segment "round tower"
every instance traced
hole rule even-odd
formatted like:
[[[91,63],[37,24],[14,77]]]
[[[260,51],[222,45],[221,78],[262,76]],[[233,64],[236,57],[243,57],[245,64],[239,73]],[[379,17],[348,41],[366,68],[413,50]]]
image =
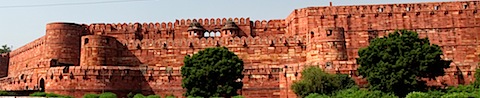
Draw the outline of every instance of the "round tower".
[[[320,43],[325,47],[321,48],[320,55],[324,57],[326,61],[342,61],[347,60],[347,54],[345,41],[344,30],[342,27],[329,27],[324,30],[324,32],[319,32],[320,36]]]
[[[344,32],[344,29],[340,27],[330,27],[326,28],[320,27],[312,30],[309,35],[307,35],[308,39],[307,56],[307,62],[316,65],[324,65],[328,67],[329,66],[333,64],[333,61],[343,61],[347,60],[347,55]]]
[[[116,58],[118,53],[117,52],[116,40],[114,37],[97,35],[87,35],[82,37],[81,54],[83,54],[80,58],[80,65],[83,66],[109,66],[116,65],[117,63]]]
[[[52,61],[50,65],[54,66],[63,65],[79,65],[80,55],[80,38],[85,31],[85,27],[84,27],[78,24],[72,23],[68,23],[56,22],[54,23],[50,23],[46,25],[46,46],[47,44],[46,50],[46,54],[45,54],[47,59],[52,59]]]

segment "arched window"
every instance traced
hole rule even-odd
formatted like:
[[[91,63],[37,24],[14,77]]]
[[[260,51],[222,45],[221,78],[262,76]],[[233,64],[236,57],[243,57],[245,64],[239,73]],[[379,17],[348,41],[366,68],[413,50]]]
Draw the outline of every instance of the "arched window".
[[[84,44],[85,44],[89,43],[89,39],[87,38],[84,39]]]
[[[209,32],[205,32],[204,35],[204,37],[209,37]]]
[[[221,36],[221,33],[219,31],[216,31],[215,36],[219,36],[217,37]]]
[[[211,32],[210,33],[210,37],[215,37],[215,33],[213,31]]]

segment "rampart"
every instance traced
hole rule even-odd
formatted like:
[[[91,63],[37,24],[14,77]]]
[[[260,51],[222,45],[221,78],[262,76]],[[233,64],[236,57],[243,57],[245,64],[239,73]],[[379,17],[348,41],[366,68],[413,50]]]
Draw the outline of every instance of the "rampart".
[[[97,93],[107,91],[115,92],[123,96],[131,92],[140,92],[146,94],[158,94],[163,95],[174,94],[180,97],[184,91],[180,86],[181,82],[180,68],[186,55],[191,55],[205,48],[225,46],[231,51],[235,52],[245,63],[244,77],[242,81],[244,86],[239,92],[243,95],[249,97],[296,97],[289,86],[301,77],[300,71],[306,66],[318,66],[331,73],[342,73],[350,75],[361,86],[367,82],[356,72],[357,66],[356,61],[358,49],[368,46],[370,40],[384,36],[397,29],[404,29],[416,31],[423,38],[428,37],[431,42],[440,46],[444,54],[441,58],[453,61],[450,68],[446,69],[447,74],[427,83],[430,85],[445,86],[471,83],[480,58],[478,57],[479,43],[478,39],[480,15],[477,11],[480,1],[457,1],[455,2],[445,2],[343,6],[311,7],[296,9],[284,19],[262,20],[250,20],[250,18],[215,18],[193,19],[178,19],[173,22],[149,23],[121,23],[113,24],[97,23],[93,24],[55,23],[47,24],[46,35],[28,44],[0,57],[0,76],[8,73],[8,77],[0,78],[1,90],[40,90],[80,96],[86,93]]]

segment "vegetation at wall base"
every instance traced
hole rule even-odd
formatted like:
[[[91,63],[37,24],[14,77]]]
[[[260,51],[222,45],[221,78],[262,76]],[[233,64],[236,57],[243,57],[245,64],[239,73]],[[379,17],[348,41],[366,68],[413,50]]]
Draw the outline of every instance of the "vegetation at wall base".
[[[0,91],[0,96],[13,96],[18,95],[16,93],[4,91]]]
[[[292,84],[291,87],[296,94],[301,97],[305,97],[313,93],[329,95],[339,90],[350,88],[356,86],[354,81],[347,75],[337,74],[329,74],[324,72],[321,68],[315,66],[311,66],[306,68],[302,71],[302,79]]]
[[[429,42],[428,38],[419,38],[416,32],[404,30],[398,30],[383,38],[377,38],[371,41],[369,46],[358,51],[359,57],[356,62],[361,66],[358,69],[359,74],[365,77],[369,84],[369,88],[373,90],[379,90],[385,92],[392,92],[399,96],[404,96],[410,92],[415,91],[424,91],[426,87],[425,81],[421,80],[423,78],[433,79],[439,76],[443,76],[445,73],[444,69],[449,67],[451,61],[446,61],[441,58],[443,54],[441,49],[438,45],[432,44]]]
[[[214,48],[207,48],[198,52],[192,56],[187,55],[184,60],[184,65],[181,69],[182,79],[182,87],[186,89],[184,96],[190,96],[213,97],[211,96],[228,97],[238,95],[237,93],[238,89],[242,88],[243,84],[240,80],[244,77],[242,73],[244,68],[244,63],[237,55],[230,51],[225,47],[216,47]]]
[[[37,92],[35,92],[31,94],[28,96],[41,97],[52,97],[67,98],[74,98],[74,97],[66,95],[62,95],[53,93]]]

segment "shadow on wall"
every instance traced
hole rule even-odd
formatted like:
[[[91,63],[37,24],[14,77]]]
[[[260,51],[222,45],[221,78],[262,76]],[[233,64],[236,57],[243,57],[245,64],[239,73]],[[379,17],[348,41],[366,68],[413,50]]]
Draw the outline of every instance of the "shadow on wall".
[[[109,56],[113,58],[114,58],[116,62],[113,66],[130,66],[122,70],[110,69],[111,70],[105,69],[99,70],[98,74],[95,78],[101,82],[103,82],[107,88],[108,89],[102,92],[111,92],[115,93],[119,96],[127,96],[127,94],[131,92],[135,94],[137,93],[141,93],[146,95],[153,94],[154,94],[154,92],[148,82],[148,79],[143,75],[147,72],[142,70],[138,66],[142,64],[132,51],[129,50],[126,45],[124,45],[112,37],[112,43],[110,43],[116,50],[117,53],[113,53],[117,55],[115,55]]]

